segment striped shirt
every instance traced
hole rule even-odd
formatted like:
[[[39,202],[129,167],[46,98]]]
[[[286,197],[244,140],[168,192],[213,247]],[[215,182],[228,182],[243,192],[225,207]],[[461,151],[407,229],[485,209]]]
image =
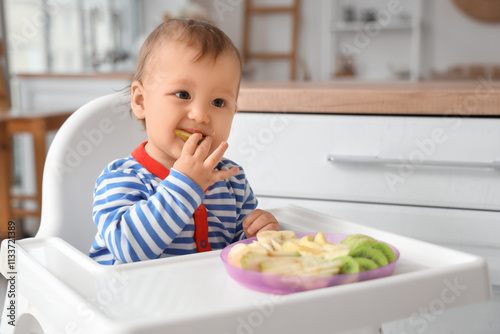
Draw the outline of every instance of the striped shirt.
[[[97,232],[89,256],[99,263],[104,264],[126,263],[177,255],[197,253],[194,235],[195,226],[193,216],[195,210],[203,203],[207,210],[208,240],[212,249],[221,249],[231,243],[244,238],[242,223],[245,217],[257,207],[257,201],[241,167],[224,157],[216,167],[216,171],[229,169],[235,166],[241,169],[236,175],[212,185],[204,192],[193,180],[172,168],[165,180],[152,173],[159,167],[140,164],[132,155],[126,158],[113,161],[103,171],[97,180],[94,192],[93,218],[97,228]],[[146,156],[143,142],[134,152],[141,149]]]

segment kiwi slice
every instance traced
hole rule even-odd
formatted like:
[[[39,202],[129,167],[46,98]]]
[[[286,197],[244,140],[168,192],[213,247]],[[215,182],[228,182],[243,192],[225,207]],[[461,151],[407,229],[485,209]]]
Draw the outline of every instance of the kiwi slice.
[[[187,141],[192,134],[186,131],[179,129],[175,129],[174,132],[175,136],[176,135],[180,138],[185,141]],[[204,140],[206,136],[202,135],[202,140],[201,138],[199,142],[198,141],[198,145]]]
[[[367,258],[362,257],[354,258],[354,260],[358,263],[360,272],[361,271],[366,271],[378,268],[378,265],[373,261]]]
[[[336,260],[340,260],[342,262],[342,266],[339,273],[342,274],[356,273],[360,271],[360,268],[358,263],[355,259],[350,256],[341,256],[343,257],[336,258]]]
[[[373,261],[379,266],[384,266],[388,264],[388,260],[382,251],[379,250],[374,248],[371,248],[371,245],[364,245],[356,248],[348,254],[354,258],[358,258],[360,257],[369,259]]]
[[[353,250],[363,245],[366,245],[377,242],[377,240],[373,238],[366,235],[360,234],[353,234],[346,237],[343,241],[342,239],[341,244],[348,246],[350,250]]]
[[[365,235],[359,234],[352,234],[350,235],[349,235],[340,242],[343,244],[348,245],[354,240],[365,237]]]
[[[371,246],[369,247],[380,250],[383,254],[384,254],[388,261],[390,263],[396,260],[396,255],[390,246],[382,242],[377,242],[369,245]]]

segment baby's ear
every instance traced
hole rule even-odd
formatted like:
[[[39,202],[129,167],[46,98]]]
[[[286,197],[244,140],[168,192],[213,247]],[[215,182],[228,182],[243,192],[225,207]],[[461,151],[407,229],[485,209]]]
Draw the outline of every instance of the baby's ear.
[[[135,116],[139,119],[144,119],[145,117],[145,95],[144,97],[145,92],[144,87],[141,82],[137,81],[134,81],[131,85],[131,108]]]

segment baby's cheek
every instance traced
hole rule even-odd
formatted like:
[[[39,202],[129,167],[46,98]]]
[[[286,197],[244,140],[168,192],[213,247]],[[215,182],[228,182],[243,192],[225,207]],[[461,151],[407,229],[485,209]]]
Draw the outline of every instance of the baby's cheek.
[[[172,156],[176,159],[179,159],[182,153],[183,144],[179,145],[173,145],[172,150],[171,148],[171,152]]]

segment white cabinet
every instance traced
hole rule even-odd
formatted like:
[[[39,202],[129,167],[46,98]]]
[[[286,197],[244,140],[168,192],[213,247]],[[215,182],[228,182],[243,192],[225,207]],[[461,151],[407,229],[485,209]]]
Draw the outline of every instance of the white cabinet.
[[[242,165],[255,192],[264,207],[276,207],[292,203],[330,214],[338,217],[432,242],[462,246],[492,247],[500,252],[500,144],[500,118],[388,116],[313,114],[238,113],[235,118],[226,156]],[[500,282],[500,267],[493,269]]]
[[[241,157],[237,160],[247,169],[253,185],[259,194],[271,196],[360,202],[494,210],[500,209],[500,119],[460,119],[433,117],[314,115],[298,115],[286,114],[278,116],[259,114],[237,114],[237,125],[232,134],[232,147]]]
[[[417,80],[420,75],[421,32],[422,28],[421,18],[422,6],[422,0],[379,0],[375,1],[351,0],[323,0],[322,55],[322,80],[330,80],[343,71],[339,67],[346,61],[352,61],[355,73],[354,79],[361,80]]]

